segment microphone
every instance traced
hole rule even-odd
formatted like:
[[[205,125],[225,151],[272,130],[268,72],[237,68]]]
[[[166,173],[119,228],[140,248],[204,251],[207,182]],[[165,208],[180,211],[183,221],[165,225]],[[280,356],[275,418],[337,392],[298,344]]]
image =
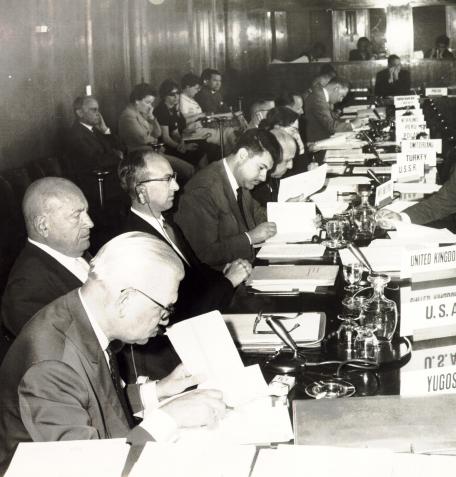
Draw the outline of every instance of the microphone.
[[[382,183],[382,182],[374,172],[373,170],[369,169],[367,169],[366,173],[377,185],[381,185]]]
[[[266,316],[265,320],[268,325],[274,332],[293,352],[293,358],[296,359],[298,358],[298,353],[299,349],[296,343],[288,331],[283,324],[280,319],[278,319],[272,316]]]
[[[374,272],[372,267],[367,259],[363,253],[355,244],[351,243],[347,244],[347,248],[365,267],[369,270],[369,274]]]

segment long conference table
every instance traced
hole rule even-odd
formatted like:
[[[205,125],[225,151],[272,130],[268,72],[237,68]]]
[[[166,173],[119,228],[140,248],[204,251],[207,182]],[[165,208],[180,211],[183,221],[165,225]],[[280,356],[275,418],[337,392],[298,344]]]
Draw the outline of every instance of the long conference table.
[[[303,361],[294,374],[297,382],[288,396],[294,424],[295,444],[366,446],[380,439],[381,445],[402,451],[423,441],[431,449],[441,446],[444,441],[447,447],[456,448],[456,438],[454,410],[456,386],[456,327],[451,325],[442,331],[425,333],[414,340],[413,336],[406,338],[400,336],[401,311],[409,318],[415,313],[437,321],[440,316],[456,316],[456,277],[443,280],[436,279],[413,284],[410,279],[390,281],[385,290],[385,296],[395,301],[398,307],[399,321],[394,337],[390,343],[382,342],[373,359],[378,363],[376,369],[356,368],[349,365],[327,364],[315,365],[327,361],[345,362],[353,358],[339,342],[337,331],[342,323],[337,316],[343,311],[344,283],[338,251],[326,249],[324,257],[289,263],[302,264],[340,265],[339,272],[333,287],[318,289],[312,293],[295,293],[287,296],[261,293],[243,285],[238,289],[227,313],[277,313],[323,312],[326,317],[325,336],[319,347],[303,351]],[[352,396],[339,399],[312,399],[309,395],[309,385],[338,378],[353,385],[356,390]],[[271,357],[260,353],[242,353],[245,364],[260,363],[267,381],[277,373],[268,363]],[[265,261],[258,259],[256,265],[267,265]],[[365,434],[366,427],[372,431]],[[377,229],[379,236],[385,235]]]

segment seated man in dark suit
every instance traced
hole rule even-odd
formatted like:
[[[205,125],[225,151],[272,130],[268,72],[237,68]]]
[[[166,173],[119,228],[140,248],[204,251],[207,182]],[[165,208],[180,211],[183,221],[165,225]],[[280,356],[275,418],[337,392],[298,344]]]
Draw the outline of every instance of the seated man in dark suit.
[[[251,196],[250,191],[258,184],[265,181],[267,173],[280,158],[280,146],[276,138],[268,131],[257,129],[250,129],[241,136],[232,154],[220,161],[214,162],[196,174],[187,184],[181,197],[175,218],[193,249],[200,260],[217,269],[222,270],[227,263],[238,258],[254,260],[253,245],[260,243],[276,234],[276,225],[266,221],[264,210]]]
[[[28,240],[11,271],[2,301],[2,323],[5,329],[16,337],[24,324],[43,307],[60,296],[82,285],[87,277],[89,265],[84,256],[90,244],[90,230],[93,224],[88,214],[87,201],[79,188],[71,182],[62,178],[47,177],[36,181],[29,186],[23,198],[23,212],[28,236]]]
[[[132,444],[140,444],[147,440],[172,441],[176,439],[180,428],[212,425],[226,412],[220,391],[214,390],[198,390],[192,391],[158,407],[161,400],[179,393],[198,382],[196,378],[188,375],[182,365],[160,382],[147,382],[125,388],[118,374],[116,358],[112,343],[117,340],[127,343],[143,343],[157,334],[160,325],[166,325],[177,297],[177,290],[184,273],[182,264],[170,247],[162,241],[147,234],[134,232],[117,237],[106,244],[92,261],[88,279],[82,287],[59,298],[40,311],[23,329],[9,350],[0,369],[1,394],[0,401],[0,472],[2,476],[19,442],[114,438],[127,437]],[[144,421],[133,429],[134,421],[132,413],[144,409]],[[144,263],[153,264],[144,268]]]
[[[375,57],[372,52],[372,45],[369,39],[365,37],[360,37],[357,42],[357,49],[350,51],[349,56],[349,61],[364,61],[368,60],[375,59]]]
[[[400,58],[396,55],[390,55],[388,58],[388,68],[378,72],[376,76],[375,91],[375,96],[385,96],[406,95],[410,94],[411,82],[409,71],[402,69]]]
[[[179,287],[179,295],[175,309],[175,316],[179,319],[186,318],[224,307],[228,304],[236,287],[247,278],[251,270],[250,264],[245,260],[239,260],[226,264],[223,274],[214,270],[199,260],[196,256],[179,227],[173,223],[170,217],[164,218],[162,214],[172,208],[176,193],[179,189],[176,176],[166,158],[157,153],[140,151],[130,155],[122,160],[119,167],[119,175],[121,186],[128,194],[131,200],[131,208],[126,220],[124,231],[140,231],[149,233],[170,244],[183,264],[185,271],[185,276]]]
[[[114,196],[119,192],[115,175],[115,170],[123,154],[123,146],[120,141],[107,127],[100,113],[97,100],[93,96],[77,97],[73,104],[75,120],[66,137],[65,149],[70,163],[71,172],[77,185],[82,189],[90,204],[95,204],[98,198],[97,182],[93,171],[98,170],[108,171],[112,174],[105,179],[106,185],[105,190]]]
[[[349,92],[349,85],[345,80],[335,77],[325,87],[317,86],[313,87],[311,93],[305,98],[306,136],[307,142],[311,143],[328,138],[336,132],[351,131],[362,123],[357,119],[352,121],[340,119],[338,114],[334,110],[334,105],[342,101]]]
[[[202,86],[199,92],[195,95],[195,99],[198,103],[205,114],[214,114],[227,113],[230,111],[228,106],[225,103],[221,92],[222,80],[221,74],[217,70],[208,68],[203,71],[201,75],[201,82]]]
[[[224,273],[216,271],[198,259],[179,228],[168,218],[164,219],[162,213],[172,208],[176,193],[179,189],[175,174],[166,158],[157,153],[138,150],[122,160],[119,167],[119,175],[121,186],[129,195],[132,205],[124,227],[124,231],[139,231],[149,233],[170,245],[184,266],[185,276],[179,287],[178,299],[175,307],[174,320],[180,320],[218,309],[223,309],[230,303],[235,288],[250,275],[251,265],[246,260],[237,260],[225,266]],[[131,349],[121,353],[122,374],[128,382],[134,380],[133,369],[141,369],[140,373],[156,377],[166,376],[179,361],[166,336],[161,336],[144,346],[134,346],[135,364],[133,367]]]
[[[379,225],[385,228],[389,228],[393,225],[395,221],[403,221],[420,225],[424,225],[447,217],[452,214],[456,213],[456,168],[439,190],[429,197],[407,208],[400,214],[387,209],[382,209],[378,211],[376,217]]]

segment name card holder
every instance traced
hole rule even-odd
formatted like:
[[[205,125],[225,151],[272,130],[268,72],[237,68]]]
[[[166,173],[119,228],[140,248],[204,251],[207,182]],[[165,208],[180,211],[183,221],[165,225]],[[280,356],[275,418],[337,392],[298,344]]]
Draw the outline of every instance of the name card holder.
[[[456,276],[456,245],[441,247],[433,247],[410,250],[406,250],[402,257],[401,270],[401,278],[410,278],[412,282],[417,282],[438,279],[452,278]]]
[[[436,88],[425,88],[425,96],[448,96],[448,88],[446,87],[440,87]]]
[[[424,177],[424,170],[426,155],[416,152],[404,152],[397,155],[397,163],[392,166],[392,179],[396,182],[406,182],[417,181]]]
[[[382,184],[378,185],[376,189],[375,202],[375,207],[383,207],[391,203],[393,199],[394,185],[392,180],[388,180],[388,181]]]
[[[395,96],[394,99],[394,105],[396,108],[400,108],[413,107],[419,108],[419,96],[415,95],[407,95],[403,96]]]
[[[420,151],[429,151],[433,150],[437,154],[441,154],[442,150],[442,139],[421,139],[419,140],[405,140],[401,142],[401,149],[403,152],[420,150]]]

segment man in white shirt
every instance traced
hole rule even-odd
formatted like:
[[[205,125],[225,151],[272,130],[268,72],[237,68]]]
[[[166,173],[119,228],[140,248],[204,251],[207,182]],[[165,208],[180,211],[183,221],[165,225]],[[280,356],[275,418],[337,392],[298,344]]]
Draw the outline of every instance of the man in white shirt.
[[[179,283],[183,276],[183,265],[168,244],[146,234],[134,232],[121,235],[107,243],[92,261],[87,281],[82,287],[61,297],[40,311],[22,331],[9,350],[0,369],[1,394],[0,399],[0,474],[4,471],[18,443],[26,441],[49,441],[127,437],[134,444],[147,440],[171,442],[177,439],[181,428],[212,425],[224,416],[225,408],[221,393],[215,390],[195,390],[170,400],[165,399],[176,395],[198,382],[198,378],[189,376],[182,367],[163,381],[130,386],[126,390],[118,375],[117,365],[111,344],[117,340],[127,343],[144,343],[159,332],[159,325],[167,325],[176,298]],[[135,429],[131,412],[144,410],[144,420]],[[151,399],[147,387],[151,387],[155,400]],[[144,262],[154,264],[144,268]]]
[[[86,281],[89,268],[86,252],[90,244],[90,229],[94,226],[88,214],[88,204],[82,192],[74,183],[62,178],[47,177],[38,180],[31,184],[25,193],[22,206],[28,237],[27,242],[11,271],[2,301],[2,322],[8,332],[16,336],[24,324],[38,311],[53,300],[79,286]]]

